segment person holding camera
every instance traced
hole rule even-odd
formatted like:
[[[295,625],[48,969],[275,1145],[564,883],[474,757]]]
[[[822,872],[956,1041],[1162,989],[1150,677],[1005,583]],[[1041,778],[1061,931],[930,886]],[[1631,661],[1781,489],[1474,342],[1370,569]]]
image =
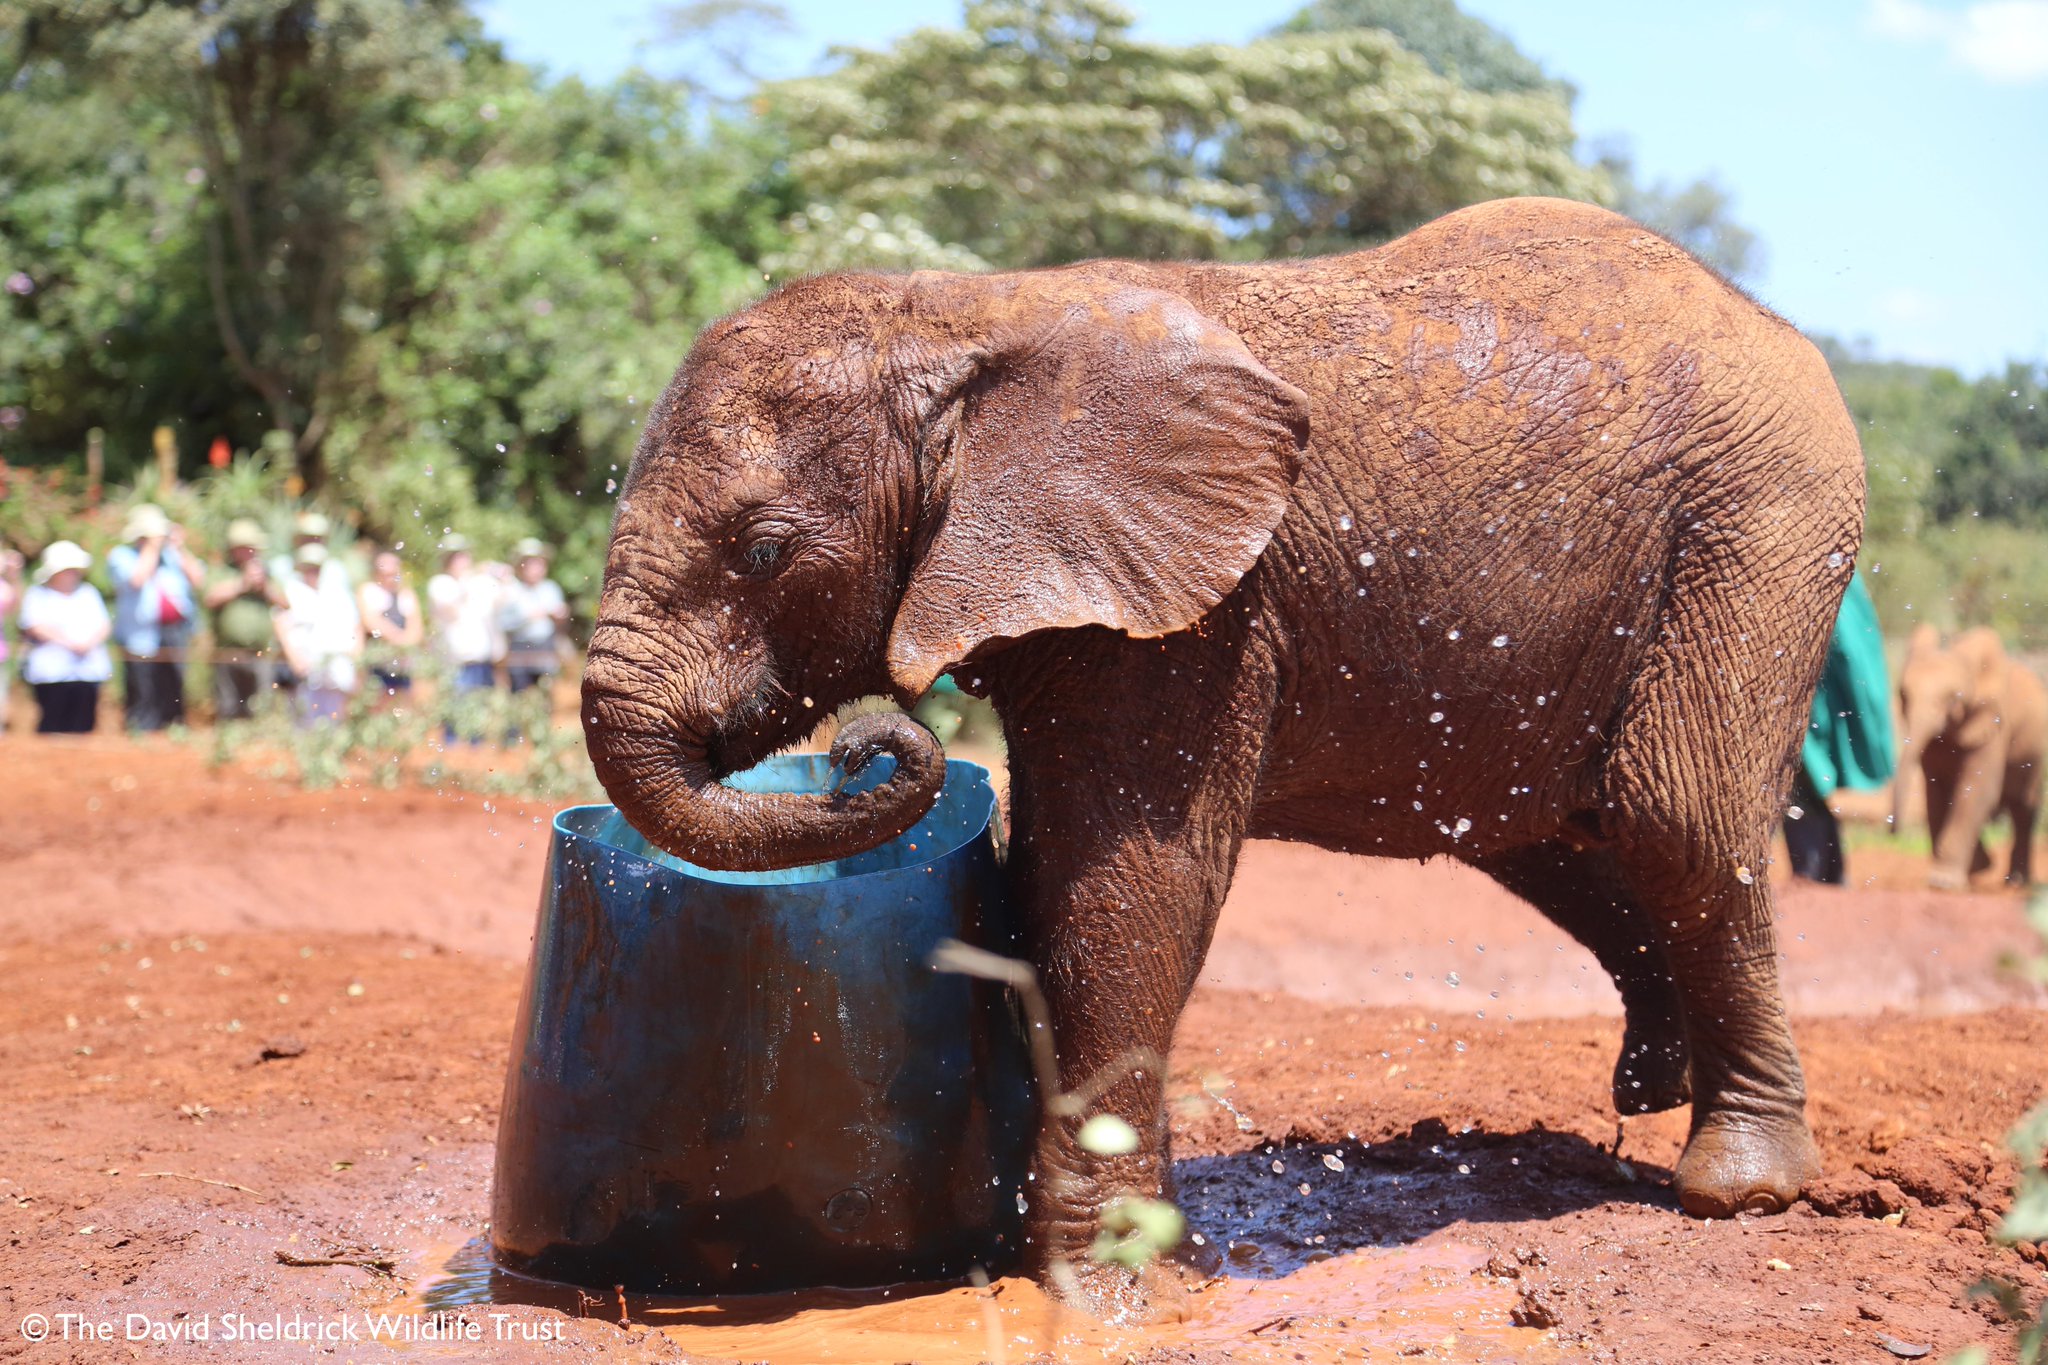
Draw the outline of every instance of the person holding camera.
[[[123,653],[124,710],[127,729],[136,732],[158,732],[184,720],[183,669],[198,610],[194,585],[203,578],[203,565],[186,547],[184,529],[172,522],[159,506],[145,503],[133,509],[123,530],[123,543],[107,553],[107,569],[117,593],[113,634]]]

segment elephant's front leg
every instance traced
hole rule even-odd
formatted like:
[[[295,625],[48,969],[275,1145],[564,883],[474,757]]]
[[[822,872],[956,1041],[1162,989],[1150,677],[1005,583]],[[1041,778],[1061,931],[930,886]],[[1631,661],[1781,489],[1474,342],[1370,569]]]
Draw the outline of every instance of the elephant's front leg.
[[[1033,1270],[1107,1317],[1142,1314],[1146,1292],[1133,1274],[1090,1257],[1104,1210],[1119,1198],[1170,1196],[1168,1129],[1164,1108],[1165,1060],[1176,1024],[1200,970],[1246,828],[1257,759],[1257,695],[1216,698],[1207,706],[1166,670],[1125,667],[1077,688],[1049,687],[1005,708],[1012,780],[1012,874],[1024,902],[1027,944],[1049,1002],[1062,1092],[1093,1095],[1077,1115],[1047,1111],[1037,1147],[1026,1229]],[[1084,1150],[1079,1138],[1082,1123],[1102,1113],[1123,1119],[1138,1139],[1128,1152]]]
[[[1945,798],[1946,818],[1932,833],[1933,856],[1929,884],[1939,889],[1965,890],[1972,875],[1991,865],[1982,841],[1982,830],[1999,808],[2005,777],[2004,744],[1995,743],[1959,753]]]

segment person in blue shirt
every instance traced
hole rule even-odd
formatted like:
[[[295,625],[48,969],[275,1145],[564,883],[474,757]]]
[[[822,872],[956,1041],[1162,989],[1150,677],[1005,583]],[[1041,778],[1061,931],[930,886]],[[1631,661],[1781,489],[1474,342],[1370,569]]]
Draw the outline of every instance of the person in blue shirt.
[[[107,569],[116,593],[113,635],[123,654],[124,718],[129,731],[158,732],[184,719],[183,670],[198,615],[196,584],[203,577],[203,566],[185,545],[183,528],[172,523],[160,507],[145,502],[131,511],[119,545],[107,553]]]

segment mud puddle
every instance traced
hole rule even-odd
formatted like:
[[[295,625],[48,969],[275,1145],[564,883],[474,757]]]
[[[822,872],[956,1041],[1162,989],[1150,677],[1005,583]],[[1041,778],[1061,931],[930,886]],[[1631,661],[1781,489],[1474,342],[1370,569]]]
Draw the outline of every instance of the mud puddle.
[[[1558,1354],[1543,1332],[1511,1322],[1520,1294],[1513,1280],[1490,1273],[1488,1251],[1444,1236],[1404,1245],[1422,1226],[1442,1226],[1479,1198],[1480,1162],[1511,1159],[1440,1142],[1384,1164],[1366,1144],[1277,1147],[1177,1162],[1182,1204],[1190,1219],[1192,1256],[1216,1267],[1206,1278],[1190,1270],[1183,1320],[1148,1326],[1110,1326],[1062,1308],[1024,1277],[1004,1278],[985,1288],[935,1285],[694,1299],[628,1293],[622,1305],[634,1331],[656,1331],[691,1354],[785,1365],[884,1365],[907,1360],[950,1365],[1023,1360],[1049,1351],[1067,1359],[1115,1360],[1156,1351],[1217,1352],[1248,1362],[1334,1362],[1425,1355],[1433,1359],[1548,1359]],[[415,1313],[443,1315],[520,1303],[611,1323],[622,1307],[616,1293],[539,1280],[497,1268],[482,1237],[428,1260],[435,1267],[402,1306]]]
[[[1050,1351],[1067,1360],[1118,1360],[1156,1350],[1220,1351],[1246,1362],[1334,1362],[1426,1354],[1433,1359],[1548,1359],[1557,1354],[1540,1331],[1511,1325],[1517,1290],[1484,1274],[1484,1250],[1445,1243],[1421,1249],[1349,1251],[1274,1277],[1215,1277],[1188,1295],[1186,1320],[1154,1326],[1112,1327],[1061,1308],[1025,1278],[1004,1278],[982,1290],[967,1286],[912,1286],[866,1291],[827,1290],[697,1301],[628,1293],[625,1306],[635,1331],[656,1331],[693,1355],[790,1365],[885,1365],[910,1360],[940,1365],[1019,1361]],[[406,1306],[421,1314],[459,1312],[491,1305],[530,1304],[615,1322],[619,1309],[616,1297],[512,1275],[492,1267],[482,1240],[461,1248]]]

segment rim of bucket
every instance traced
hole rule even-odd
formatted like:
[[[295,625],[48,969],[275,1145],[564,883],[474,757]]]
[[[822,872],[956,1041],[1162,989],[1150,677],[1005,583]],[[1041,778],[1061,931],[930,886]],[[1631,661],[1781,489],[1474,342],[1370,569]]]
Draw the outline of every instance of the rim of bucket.
[[[729,873],[703,867],[666,853],[684,866],[677,868],[611,844],[599,844],[618,856],[632,858],[667,873],[723,885],[777,885],[781,886],[824,885],[913,872],[938,863],[973,845],[994,827],[999,841],[1004,838],[998,826],[1000,811],[991,771],[977,762],[947,757],[947,776],[941,788],[940,800],[958,773],[981,785],[988,798],[988,810],[978,827],[923,861],[848,873],[812,882],[779,883],[731,882],[721,879],[736,876],[774,875],[821,864],[797,864],[765,874]],[[612,803],[591,803],[560,809],[550,823],[555,836],[582,842],[599,843],[591,834],[564,826],[565,819],[586,811],[618,812]],[[823,753],[802,752],[772,756],[764,764],[783,758],[825,758]],[[913,828],[896,838],[907,838]]]

